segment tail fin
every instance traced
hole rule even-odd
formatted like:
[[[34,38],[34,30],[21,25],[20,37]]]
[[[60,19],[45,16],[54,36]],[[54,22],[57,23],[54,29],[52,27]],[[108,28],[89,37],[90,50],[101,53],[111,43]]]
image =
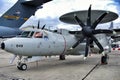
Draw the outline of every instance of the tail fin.
[[[109,29],[112,30],[113,28],[113,22],[111,22]]]
[[[43,8],[38,6],[40,6],[44,3],[49,2],[47,1],[52,1],[50,0],[18,0],[13,7],[12,7],[5,13],[0,17],[0,26],[4,26],[13,28],[17,28],[21,27],[22,24],[28,20],[31,16],[35,14],[35,10],[36,11],[38,7],[41,8]]]

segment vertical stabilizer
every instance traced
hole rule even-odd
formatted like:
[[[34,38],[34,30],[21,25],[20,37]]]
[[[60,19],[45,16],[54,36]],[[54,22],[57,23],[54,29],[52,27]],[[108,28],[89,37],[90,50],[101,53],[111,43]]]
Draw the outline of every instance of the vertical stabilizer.
[[[0,17],[0,26],[4,26],[13,28],[17,28],[21,27],[22,24],[28,20],[31,16],[35,14],[35,11],[39,8],[37,7],[41,8],[43,7],[39,7],[44,3],[45,3],[49,1],[52,1],[50,0],[19,0],[12,6],[14,7],[12,7],[5,13]]]
[[[113,22],[111,22],[109,29],[112,30],[113,28]]]

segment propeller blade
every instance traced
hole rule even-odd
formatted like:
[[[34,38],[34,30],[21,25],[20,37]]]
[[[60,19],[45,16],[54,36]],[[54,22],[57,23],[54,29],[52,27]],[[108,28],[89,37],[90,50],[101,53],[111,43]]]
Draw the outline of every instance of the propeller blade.
[[[79,25],[83,28],[85,26],[83,22],[78,18],[76,14],[74,14],[75,19]]]
[[[91,26],[91,4],[88,10],[88,14],[87,21],[87,26]]]
[[[105,30],[101,29],[96,29],[98,30],[93,30],[93,32],[91,33],[95,34],[104,33],[113,34],[113,31],[111,30],[103,29]]]
[[[46,24],[42,26],[44,27],[40,28],[43,30],[45,28]]]
[[[99,23],[108,13],[109,12],[106,12],[104,13],[93,23],[92,28],[93,29],[97,28],[96,27]]]
[[[102,46],[97,39],[93,36],[91,36],[91,37],[95,43],[96,43],[100,50],[100,52],[101,54],[104,50]]]
[[[85,57],[89,56],[88,55],[89,47],[90,41],[89,43],[89,38],[87,38],[86,43],[85,53]]]
[[[40,27],[39,24],[40,26],[40,21],[39,19],[37,29],[41,28]]]
[[[111,36],[111,38],[116,39],[116,38],[120,38],[120,36]]]
[[[90,48],[94,48],[93,41],[90,37],[89,45],[90,43]]]
[[[86,37],[83,36],[70,48],[72,49],[78,46],[80,42],[81,43],[84,39]]]

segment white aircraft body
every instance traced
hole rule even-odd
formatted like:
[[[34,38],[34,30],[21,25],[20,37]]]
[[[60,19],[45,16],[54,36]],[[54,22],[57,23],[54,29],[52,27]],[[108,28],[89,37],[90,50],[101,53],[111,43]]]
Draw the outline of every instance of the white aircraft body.
[[[82,55],[80,54],[84,55],[85,53],[85,44],[87,43],[83,42],[76,47],[75,49],[71,50],[70,51],[71,45],[72,47],[74,43],[75,44],[78,39],[77,39],[75,35],[69,33],[69,31],[65,30],[59,30],[63,32],[53,32],[45,30],[37,29],[29,29],[31,30],[27,30],[22,33],[21,36],[16,37],[9,39],[5,41],[1,44],[2,49],[3,49],[8,52],[12,53],[17,56],[17,55],[19,56],[19,60],[23,59],[22,58],[22,56],[29,56],[26,58],[32,58],[32,56],[47,56],[60,55],[60,60],[64,60],[65,58],[64,54],[65,55]],[[96,37],[102,45],[106,51],[107,53],[109,49],[110,48],[105,48],[109,45],[108,42],[107,38],[105,34],[97,34]],[[23,66],[27,66],[26,65],[23,60],[23,65],[19,66],[22,68],[17,68],[21,70],[26,70],[26,67]],[[95,51],[93,52],[99,52],[99,49],[96,45],[93,50]],[[21,60],[20,62],[22,62]]]
[[[60,20],[67,23],[78,24],[82,27],[82,30],[80,31],[72,31],[64,30],[52,31],[46,30],[44,29],[45,25],[40,29],[39,28],[39,23],[37,30],[35,27],[34,29],[32,28],[24,31],[20,36],[6,40],[5,41],[1,43],[1,48],[5,50],[6,51],[13,53],[15,56],[12,61],[14,60],[16,56],[20,56],[19,57],[17,68],[20,70],[26,70],[27,68],[27,66],[25,62],[26,59],[25,58],[22,63],[22,55],[23,56],[27,56],[27,58],[32,58],[32,56],[47,56],[60,55],[60,60],[65,60],[65,55],[79,55],[84,54],[84,58],[86,58],[88,55],[89,51],[94,51],[103,54],[101,59],[101,63],[107,64],[107,54],[109,51],[109,39],[107,38],[108,34],[111,35],[113,35],[114,31],[113,30],[103,29],[95,29],[98,24],[101,23],[109,22],[116,19],[118,16],[117,14],[109,11],[97,10],[91,10],[91,5],[88,10],[89,11],[80,11],[68,13],[60,17]],[[88,14],[87,18],[86,19],[86,14]],[[101,15],[99,18],[98,15]],[[82,23],[85,22],[87,23]],[[120,31],[120,30],[116,30],[119,31]],[[81,17],[81,21],[80,19]]]
[[[61,34],[57,32],[51,32],[43,30],[33,29],[29,31],[24,31],[21,36],[6,40],[7,41],[4,41],[5,46],[4,46],[6,51],[13,53],[16,55],[33,56],[46,56],[59,55],[63,54],[76,55],[84,54],[85,48],[85,44],[84,42],[82,43],[77,47],[73,50],[70,50],[70,48],[77,40],[77,39],[74,35],[70,34],[69,34],[67,30],[63,30],[64,32],[65,33]],[[108,41],[105,35],[103,34],[99,34],[97,35],[96,36],[98,40],[99,38],[99,42],[103,44],[101,45],[107,47],[108,45]],[[36,36],[38,37],[34,36],[38,33],[42,34],[42,36]],[[97,45],[96,48],[97,50]]]

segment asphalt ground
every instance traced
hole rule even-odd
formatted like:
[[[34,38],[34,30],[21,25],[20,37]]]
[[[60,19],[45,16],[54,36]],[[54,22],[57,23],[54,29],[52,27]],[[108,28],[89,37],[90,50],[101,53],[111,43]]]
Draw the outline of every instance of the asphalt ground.
[[[29,68],[25,71],[21,71],[17,69],[15,63],[16,65],[17,58],[15,61],[11,66],[9,63],[9,61],[12,56],[12,54],[5,52],[1,50],[0,51],[0,80],[120,80],[120,53],[119,51],[115,51],[110,53],[109,56],[108,64],[106,65],[101,65],[100,61],[101,57],[101,55],[99,54],[93,54],[86,59],[88,60],[83,60],[83,57],[81,56],[66,56],[66,60],[61,61],[58,56],[54,56],[50,58],[44,58],[41,60],[37,62],[27,63],[28,67]]]

